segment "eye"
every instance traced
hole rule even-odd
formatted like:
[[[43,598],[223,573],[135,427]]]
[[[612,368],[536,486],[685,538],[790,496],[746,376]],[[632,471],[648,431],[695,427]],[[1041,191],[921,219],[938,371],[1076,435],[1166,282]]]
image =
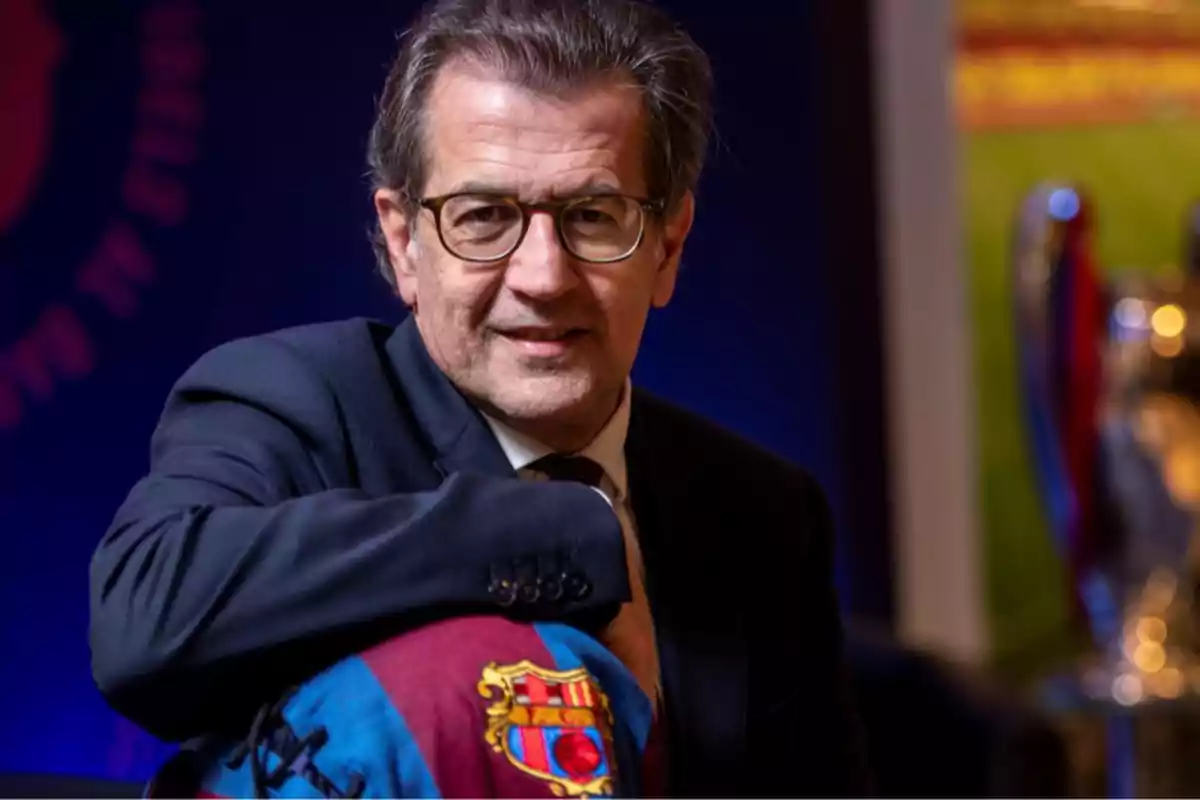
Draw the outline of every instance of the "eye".
[[[589,204],[569,208],[566,212],[564,221],[570,225],[590,228],[605,227],[618,224],[618,215],[613,213],[614,209],[607,208],[604,204]]]
[[[488,226],[509,224],[518,218],[518,213],[516,209],[509,205],[501,203],[492,203],[490,204],[476,204],[459,209],[455,209],[452,224],[456,226]]]
[[[609,222],[613,220],[613,216],[597,208],[587,207],[573,208],[569,213],[569,219],[573,222],[579,222],[593,224]]]

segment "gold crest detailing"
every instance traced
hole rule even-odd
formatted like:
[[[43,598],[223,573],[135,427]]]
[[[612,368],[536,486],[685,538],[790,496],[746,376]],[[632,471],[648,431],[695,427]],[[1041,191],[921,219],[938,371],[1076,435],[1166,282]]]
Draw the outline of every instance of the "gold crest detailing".
[[[555,796],[585,798],[613,795],[613,770],[611,728],[613,721],[608,699],[588,672],[582,668],[566,671],[546,670],[527,659],[512,665],[499,665],[493,662],[484,667],[477,688],[480,695],[488,701],[485,740],[497,753],[502,753],[513,766],[525,773],[548,782]]]

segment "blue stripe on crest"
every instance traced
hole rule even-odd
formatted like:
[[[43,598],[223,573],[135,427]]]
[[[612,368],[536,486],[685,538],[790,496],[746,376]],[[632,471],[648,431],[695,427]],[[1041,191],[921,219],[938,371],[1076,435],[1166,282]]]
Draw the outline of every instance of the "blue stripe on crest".
[[[595,727],[590,727],[582,730],[593,742],[600,752],[605,752],[604,745],[599,731]],[[596,772],[597,777],[605,776],[609,774],[609,768],[608,759],[604,758],[600,767]]]
[[[524,763],[524,755],[523,740],[520,726],[512,725],[508,729],[506,734],[508,739],[508,744],[514,758],[523,763]]]

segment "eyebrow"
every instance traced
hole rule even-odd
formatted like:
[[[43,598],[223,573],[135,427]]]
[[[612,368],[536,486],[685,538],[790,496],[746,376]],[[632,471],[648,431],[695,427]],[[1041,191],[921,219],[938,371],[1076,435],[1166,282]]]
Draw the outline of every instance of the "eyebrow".
[[[513,197],[520,197],[521,193],[514,185],[475,180],[468,180],[453,187],[445,194],[459,194],[466,193]],[[555,192],[551,194],[551,199],[580,196],[611,194],[623,194],[622,189],[614,184],[606,181],[590,181],[579,185],[566,192]]]

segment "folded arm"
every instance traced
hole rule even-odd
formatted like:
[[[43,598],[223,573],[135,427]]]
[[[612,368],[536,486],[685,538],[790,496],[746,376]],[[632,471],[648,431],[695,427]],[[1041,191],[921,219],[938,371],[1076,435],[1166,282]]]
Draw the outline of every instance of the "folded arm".
[[[629,595],[619,525],[606,503],[587,487],[568,484],[530,484],[511,478],[455,473],[430,490],[376,497],[329,480],[331,459],[346,456],[328,431],[336,431],[336,408],[306,401],[329,393],[304,363],[275,351],[233,354],[269,363],[270,374],[225,385],[202,363],[176,386],[153,440],[151,470],[132,490],[92,558],[90,643],[95,681],[115,709],[162,739],[182,739],[238,723],[258,702],[324,665],[410,625],[441,616],[498,609],[498,598],[490,589],[498,575],[524,562],[537,574],[585,568],[591,592],[525,611],[548,619],[590,613],[618,604]],[[290,399],[306,397],[303,408]]]

